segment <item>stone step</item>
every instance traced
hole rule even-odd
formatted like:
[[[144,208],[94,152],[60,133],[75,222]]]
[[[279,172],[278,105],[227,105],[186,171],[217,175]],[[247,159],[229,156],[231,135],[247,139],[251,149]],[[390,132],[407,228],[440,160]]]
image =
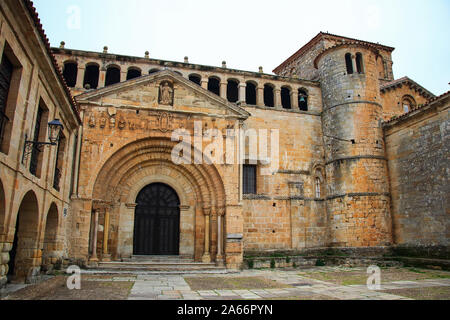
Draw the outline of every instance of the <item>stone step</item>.
[[[190,256],[170,256],[150,255],[134,255],[130,258],[132,259],[126,259],[129,261],[193,261],[193,258]]]
[[[80,272],[83,274],[94,274],[117,275],[125,274],[140,275],[175,275],[198,274],[225,274],[234,273],[238,272],[234,270],[228,270],[224,268],[217,268],[210,270],[143,270],[139,269],[139,270],[134,269],[130,270],[122,270],[117,268],[115,269],[107,269],[99,268],[97,269],[84,269]]]
[[[209,263],[187,262],[166,262],[143,261],[141,262],[100,262],[98,267],[161,267],[165,266],[170,267],[177,267],[181,268],[186,267],[216,267],[216,263]]]
[[[164,260],[159,260],[125,261],[100,262],[96,268],[98,270],[103,270],[140,271],[173,271],[177,272],[196,271],[202,271],[227,270],[222,267],[217,267],[215,263],[203,263],[191,261],[193,259],[174,259]]]

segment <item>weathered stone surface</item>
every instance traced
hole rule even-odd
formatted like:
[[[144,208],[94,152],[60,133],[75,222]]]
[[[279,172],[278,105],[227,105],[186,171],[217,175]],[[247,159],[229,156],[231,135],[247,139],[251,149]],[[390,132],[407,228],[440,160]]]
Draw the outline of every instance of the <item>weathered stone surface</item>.
[[[228,268],[241,269],[244,252],[306,251],[317,248],[341,247],[349,249],[380,248],[394,244],[409,246],[449,247],[448,118],[449,94],[427,103],[432,94],[412,81],[393,81],[391,47],[321,33],[274,71],[276,75],[144,58],[130,57],[57,48],[53,49],[57,64],[64,70],[67,62],[76,62],[77,75],[71,91],[80,108],[80,113],[71,106],[72,102],[51,61],[28,1],[1,1],[0,20],[0,58],[8,58],[14,66],[5,110],[8,120],[0,149],[0,286],[5,280],[9,262],[18,278],[36,279],[40,272],[75,265],[98,264],[99,259],[111,260],[129,259],[133,255],[134,221],[137,195],[146,185],[161,182],[172,187],[180,198],[179,253],[196,261],[224,261]],[[246,162],[257,161],[256,194],[243,195],[243,169],[235,156],[233,163],[223,163],[229,151],[224,148],[224,154],[209,145],[213,140],[225,137],[228,129],[275,130],[279,132],[278,168],[269,174],[261,173],[268,167],[267,156],[250,157],[250,149],[258,145],[258,141],[251,141],[242,148]],[[30,173],[31,158],[23,155],[24,139],[34,132],[38,106],[44,110],[38,141],[46,140],[46,122],[58,116],[64,127],[60,148],[47,146],[38,156],[36,175]],[[177,144],[171,137],[176,129],[185,129],[191,141],[203,140],[188,149],[196,156],[206,149],[205,158],[214,163],[175,164],[171,153]],[[120,77],[116,83],[107,83],[107,70],[112,66],[119,69]],[[87,82],[86,69],[97,63],[99,67],[99,78]],[[405,96],[418,108],[402,116]],[[18,239],[15,261],[9,261],[15,235]],[[127,70],[139,70],[142,76],[127,80]],[[345,54],[350,54],[353,72],[347,72]],[[280,261],[274,263],[286,267],[294,262]],[[307,102],[307,110],[299,109],[304,97]],[[356,68],[356,58],[360,54],[362,63]],[[201,133],[195,131],[196,122],[200,122]],[[383,126],[393,115],[399,118]]]

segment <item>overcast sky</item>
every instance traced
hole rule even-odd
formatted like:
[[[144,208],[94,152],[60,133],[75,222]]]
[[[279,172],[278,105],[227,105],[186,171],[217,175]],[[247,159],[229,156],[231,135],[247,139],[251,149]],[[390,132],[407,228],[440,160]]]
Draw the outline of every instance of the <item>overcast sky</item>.
[[[312,0],[308,1],[298,0],[125,0],[35,0],[35,4],[47,35],[53,46],[59,46],[60,41],[64,40],[67,48],[95,51],[102,51],[103,46],[108,45],[110,53],[141,56],[148,50],[152,58],[176,61],[183,61],[184,56],[188,56],[191,63],[219,66],[224,59],[229,67],[256,72],[261,64],[264,68],[264,72],[269,73],[302,46],[321,31],[383,44],[397,48],[393,54],[395,79],[406,75],[437,95],[450,90],[450,0]]]

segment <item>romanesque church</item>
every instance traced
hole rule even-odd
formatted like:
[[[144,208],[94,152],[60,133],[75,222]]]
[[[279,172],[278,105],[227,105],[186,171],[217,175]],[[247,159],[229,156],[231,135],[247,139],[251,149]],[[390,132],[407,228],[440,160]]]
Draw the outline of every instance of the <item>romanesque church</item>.
[[[0,8],[0,287],[10,279],[31,281],[42,273],[67,263],[94,268],[106,268],[147,256],[184,260],[200,267],[235,269],[246,267],[245,257],[280,252],[298,254],[330,249],[343,250],[358,255],[383,254],[394,248],[449,248],[449,93],[436,96],[409,77],[395,78],[392,57],[393,47],[321,32],[289,57],[280,56],[280,64],[271,74],[264,70],[246,71],[229,68],[224,60],[220,66],[192,64],[186,56],[178,62],[158,59],[145,52],[141,57],[116,55],[105,47],[99,52],[85,51],[63,43],[51,48],[31,0],[3,0]],[[181,144],[183,161],[174,161],[174,152]]]

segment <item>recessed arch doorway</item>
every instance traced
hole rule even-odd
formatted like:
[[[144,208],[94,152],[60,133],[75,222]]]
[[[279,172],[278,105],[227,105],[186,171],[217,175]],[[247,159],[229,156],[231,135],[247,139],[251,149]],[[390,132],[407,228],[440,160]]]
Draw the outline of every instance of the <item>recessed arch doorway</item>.
[[[180,247],[180,200],[176,191],[168,185],[163,183],[152,183],[143,188],[139,193],[137,197],[134,221],[134,230],[133,255],[179,255]]]

